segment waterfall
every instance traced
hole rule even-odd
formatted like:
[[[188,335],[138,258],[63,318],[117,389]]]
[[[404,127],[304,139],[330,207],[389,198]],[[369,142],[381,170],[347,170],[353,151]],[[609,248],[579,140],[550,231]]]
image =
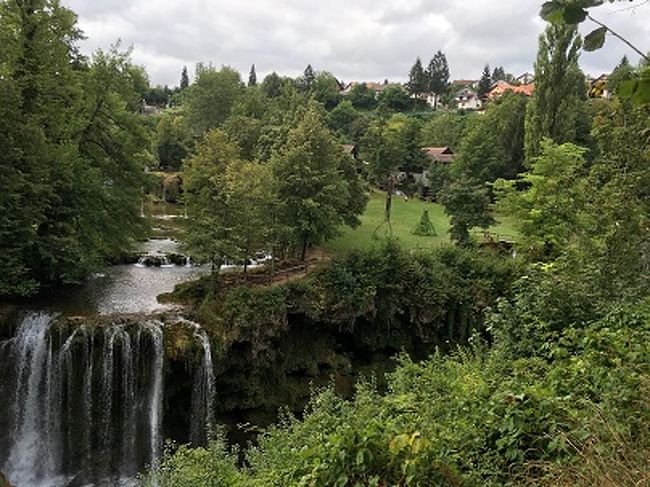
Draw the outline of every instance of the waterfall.
[[[207,439],[207,435],[212,422],[214,411],[214,401],[215,391],[214,386],[215,380],[210,341],[208,336],[204,329],[196,323],[184,320],[184,322],[192,331],[195,338],[201,346],[202,350],[202,360],[199,369],[195,371],[195,375],[193,383],[191,424],[190,439],[193,445],[198,445],[206,444]]]
[[[12,482],[22,485],[32,485],[41,475],[53,475],[48,469],[53,467],[52,461],[42,461],[46,459],[52,459],[50,453],[56,450],[56,445],[49,444],[52,439],[48,433],[47,426],[54,418],[47,419],[50,409],[46,407],[41,394],[42,390],[48,391],[51,389],[52,369],[47,367],[49,352],[48,342],[45,338],[53,318],[46,314],[32,314],[24,319],[18,329],[15,340],[19,360],[14,402],[13,431],[14,443],[9,456],[5,470],[10,473]]]
[[[147,322],[146,327],[150,332],[153,348],[153,359],[151,363],[151,384],[149,414],[150,442],[151,443],[150,466],[157,466],[160,457],[161,439],[160,435],[162,415],[162,390],[163,346],[163,338],[162,325],[158,322]]]
[[[0,411],[0,441],[9,448],[0,448],[0,468],[14,485],[58,487],[70,483],[88,485],[101,480],[115,486],[124,478],[134,477],[146,464],[159,465],[163,441],[163,406],[165,391],[164,324],[156,319],[138,322],[119,319],[113,324],[58,324],[53,315],[31,312],[23,318],[13,338],[0,342],[0,363],[9,364],[5,377],[0,379],[0,395],[4,403]],[[213,415],[215,390],[212,352],[208,335],[198,324],[180,319],[171,325],[187,326],[195,341],[200,359],[191,369],[191,415],[188,433],[192,444],[205,444]]]

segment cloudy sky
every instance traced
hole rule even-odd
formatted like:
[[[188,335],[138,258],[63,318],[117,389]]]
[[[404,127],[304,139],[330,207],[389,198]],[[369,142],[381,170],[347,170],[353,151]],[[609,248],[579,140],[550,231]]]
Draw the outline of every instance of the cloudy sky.
[[[145,66],[154,84],[178,85],[182,65],[187,65],[191,74],[199,61],[230,65],[247,76],[251,64],[255,63],[259,77],[274,70],[281,74],[295,76],[310,62],[316,70],[329,70],[343,80],[404,80],[417,55],[426,63],[438,48],[446,53],[453,78],[478,78],[484,64],[503,65],[507,71],[518,74],[531,70],[537,47],[537,38],[545,25],[537,14],[542,0],[172,0],[63,0],[64,4],[78,13],[80,26],[88,38],[82,45],[87,54],[98,48],[107,48],[119,38],[125,46],[133,45],[133,61]],[[593,15],[643,49],[650,50],[650,0],[636,0],[632,2],[617,2],[593,9]],[[625,53],[635,64],[639,57],[617,39],[609,37],[603,51],[582,54],[581,63],[585,72],[596,75],[610,71]],[[586,22],[582,30],[587,31],[594,25]]]

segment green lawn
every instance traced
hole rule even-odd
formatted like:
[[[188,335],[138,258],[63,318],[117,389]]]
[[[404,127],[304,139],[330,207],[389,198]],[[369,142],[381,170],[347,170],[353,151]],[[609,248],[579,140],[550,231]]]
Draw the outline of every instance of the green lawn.
[[[409,249],[422,248],[432,248],[449,241],[449,221],[441,205],[409,198],[408,202],[401,197],[394,197],[391,217],[393,234],[404,247]],[[383,222],[385,199],[385,194],[380,192],[372,192],[367,208],[361,218],[362,224],[354,230],[346,226],[342,235],[325,243],[323,248],[334,253],[344,253],[352,249],[369,247],[378,244],[379,240],[373,238],[373,234],[379,225]],[[438,236],[428,237],[416,236],[411,233],[426,208],[432,223]],[[502,222],[490,228],[493,235],[510,240],[515,238],[516,232],[508,220],[498,218]],[[386,236],[386,229],[384,225],[377,234]],[[476,228],[474,233],[480,236],[482,231]]]

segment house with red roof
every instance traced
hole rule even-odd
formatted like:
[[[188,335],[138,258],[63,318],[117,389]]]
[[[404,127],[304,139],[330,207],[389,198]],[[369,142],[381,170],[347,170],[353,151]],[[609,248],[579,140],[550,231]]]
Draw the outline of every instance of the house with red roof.
[[[508,91],[511,91],[515,93],[521,93],[528,97],[532,96],[535,87],[534,83],[527,84],[521,85],[515,85],[508,83],[504,81],[498,81],[491,90],[488,94],[488,99],[493,99],[498,98]]]

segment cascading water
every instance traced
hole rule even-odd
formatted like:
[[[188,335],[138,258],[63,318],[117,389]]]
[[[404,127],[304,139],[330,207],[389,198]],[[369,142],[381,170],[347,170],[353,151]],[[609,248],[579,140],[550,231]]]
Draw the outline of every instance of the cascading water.
[[[7,372],[0,382],[0,397],[5,401],[0,411],[0,468],[16,486],[62,486],[71,481],[76,485],[103,481],[102,485],[117,485],[120,479],[132,477],[147,464],[155,465],[159,462],[163,440],[164,364],[164,324],[157,320],[130,322],[119,320],[116,324],[57,326],[53,316],[41,313],[31,313],[23,318],[13,338],[0,343],[0,362],[9,365]],[[202,351],[203,359],[193,372],[191,440],[203,443],[212,412],[214,381],[212,358],[208,336],[198,325],[191,323],[192,334]]]
[[[190,439],[193,444],[198,445],[205,444],[213,417],[215,393],[214,386],[215,381],[211,347],[208,335],[196,322],[184,321],[191,329],[194,336],[202,348],[202,359],[200,367],[195,373],[193,385],[192,406]]]

